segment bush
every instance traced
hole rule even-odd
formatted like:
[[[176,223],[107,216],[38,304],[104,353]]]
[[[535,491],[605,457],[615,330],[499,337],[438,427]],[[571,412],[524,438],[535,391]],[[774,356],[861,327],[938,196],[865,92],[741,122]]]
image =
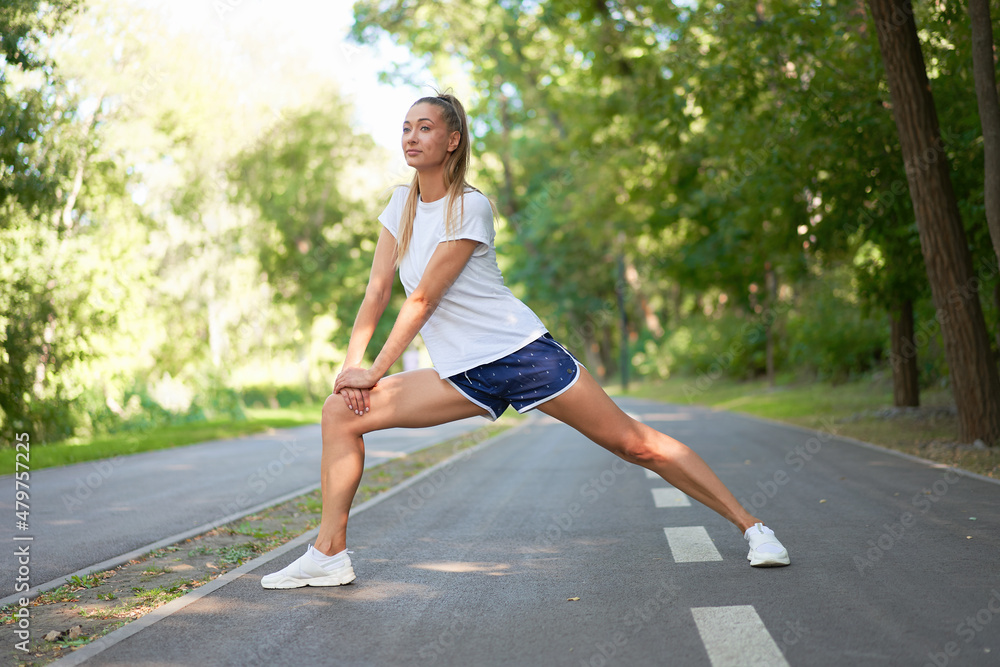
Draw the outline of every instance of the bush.
[[[786,326],[787,334],[788,364],[797,369],[808,369],[819,377],[840,382],[880,367],[889,345],[889,328],[888,315],[883,312],[868,313],[858,304],[844,297],[836,280],[814,282],[802,293],[797,307],[789,313]]]
[[[307,402],[307,397],[305,392],[302,388],[288,387],[282,387],[277,390],[276,395],[276,399],[280,407],[289,407],[293,405],[299,405]]]
[[[639,342],[643,351],[635,354],[633,360],[641,374],[665,377],[670,374],[693,375],[705,374],[711,377],[725,376],[740,379],[748,379],[764,373],[765,367],[765,329],[761,318],[740,315],[730,311],[710,317],[695,315],[686,318],[683,324],[671,330],[669,334],[659,341],[647,337]]]
[[[211,418],[226,418],[236,421],[240,421],[246,419],[240,394],[235,390],[227,387],[213,386],[197,396],[192,404],[192,409],[196,408],[203,417],[207,415]]]
[[[272,407],[277,405],[273,388],[260,386],[244,387],[240,393],[243,402],[246,407],[258,407],[265,408]]]
[[[778,372],[791,371],[798,376],[810,376],[842,381],[878,368],[887,355],[889,328],[888,317],[884,312],[868,313],[851,297],[850,275],[842,272],[832,271],[800,288],[794,302],[783,301],[771,313],[741,314],[734,309],[718,311],[709,317],[699,314],[688,316],[663,339],[655,340],[647,335],[638,344],[640,350],[632,355],[639,373],[661,377],[671,374],[749,379],[766,373],[766,335],[769,319],[773,319],[775,365]]]
[[[240,393],[245,407],[288,407],[308,403],[309,397],[303,388],[287,386],[279,387],[257,385],[242,389]]]
[[[72,402],[59,395],[52,398],[32,401],[27,414],[30,426],[21,430],[30,433],[33,442],[51,442],[61,440],[71,436],[76,428],[78,420],[72,409]]]

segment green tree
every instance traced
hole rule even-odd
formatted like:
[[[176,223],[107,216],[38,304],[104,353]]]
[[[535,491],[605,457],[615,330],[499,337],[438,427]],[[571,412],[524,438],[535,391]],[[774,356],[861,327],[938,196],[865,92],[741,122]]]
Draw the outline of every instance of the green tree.
[[[234,159],[231,175],[235,200],[251,209],[257,219],[256,242],[260,264],[277,302],[294,307],[300,329],[308,330],[319,315],[333,314],[343,328],[337,334],[342,337],[352,324],[362,299],[378,233],[366,217],[373,208],[358,197],[352,174],[375,154],[372,138],[353,132],[350,123],[351,108],[334,93],[315,106],[286,114],[284,119]],[[391,311],[384,317],[372,346],[373,350],[388,333],[393,319]]]
[[[973,274],[971,258],[943,147],[935,105],[928,81],[911,5],[905,0],[869,0],[881,47],[913,203],[918,221],[922,248],[944,338],[953,390],[958,408],[961,438],[966,441],[981,439],[992,444],[1000,439],[1000,381],[994,356],[991,351]]]
[[[85,343],[78,339],[72,327],[64,327],[68,313],[78,306],[79,299],[60,300],[54,293],[57,285],[50,271],[59,258],[60,241],[75,223],[74,208],[80,193],[73,168],[88,151],[85,140],[54,148],[48,141],[57,136],[72,136],[78,110],[60,94],[65,92],[42,45],[53,36],[75,11],[78,2],[42,2],[18,0],[0,6],[0,334],[4,343],[0,356],[0,439],[6,446],[13,442],[13,432],[25,431],[38,440],[65,433],[72,427],[62,414],[68,400],[67,389],[53,379],[60,368],[84,352]]]

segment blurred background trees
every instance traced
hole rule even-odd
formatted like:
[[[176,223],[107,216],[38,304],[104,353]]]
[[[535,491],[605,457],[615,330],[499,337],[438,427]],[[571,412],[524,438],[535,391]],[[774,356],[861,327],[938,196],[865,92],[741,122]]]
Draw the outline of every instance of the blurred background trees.
[[[347,103],[328,87],[317,86],[306,71],[274,73],[273,53],[165,29],[157,9],[118,0],[83,2],[19,2],[0,10],[3,47],[0,146],[0,333],[0,418],[6,444],[12,431],[29,431],[37,441],[186,420],[239,416],[246,400],[271,401],[308,397],[339,362],[336,332],[360,301],[371,235],[370,209],[359,205],[364,198],[375,201],[369,176],[385,164],[384,153],[350,127]]]
[[[842,380],[873,375],[892,379],[896,405],[918,405],[920,388],[951,383],[875,25],[865,2],[736,1],[719,3],[546,0],[359,0],[352,38],[365,44],[389,37],[415,56],[384,74],[388,81],[451,86],[467,101],[474,135],[474,182],[499,204],[499,249],[507,282],[599,377],[614,380],[626,359],[634,375]],[[4,430],[32,430],[38,439],[237,412],[249,400],[276,400],[277,390],[321,398],[328,389],[363,291],[387,184],[409,180],[391,171],[382,149],[351,125],[351,99],[311,81],[305,68],[259,80],[271,65],[266,47],[233,54],[213,42],[161,29],[154,12],[123,1],[37,2],[18,0],[0,9],[3,56],[0,84],[0,334],[4,339],[0,401]],[[976,298],[996,367],[1000,281],[986,218],[983,135],[974,85],[972,24],[963,4],[920,3],[914,17],[940,124],[940,154],[947,165],[969,251]]]
[[[630,288],[629,359],[643,371],[745,376],[780,372],[841,379],[880,369],[893,374],[896,405],[917,405],[919,385],[950,381],[941,343],[941,322],[935,316],[875,25],[864,3],[729,2],[710,4],[666,2],[407,2],[364,0],[356,4],[355,36],[365,41],[385,30],[432,63],[459,60],[468,71],[480,103],[470,112],[480,125],[485,174],[513,223],[507,238],[518,265],[511,273],[531,296],[548,307],[564,336],[578,337],[586,352],[600,352],[597,370],[619,373],[607,348],[623,344],[609,316],[614,254],[622,253],[638,278]],[[969,17],[961,6],[935,3],[916,7],[928,76],[940,105],[942,144],[924,160],[951,173],[978,278],[970,289],[987,314],[977,328],[995,340],[997,329],[996,276],[983,209],[982,133],[976,109]],[[996,368],[995,348],[976,358],[972,344],[949,361]],[[994,414],[979,428],[963,422],[963,438],[995,440]],[[964,393],[961,401],[1000,405],[987,384]],[[944,286],[938,309],[961,287]],[[905,15],[909,3],[895,2]]]

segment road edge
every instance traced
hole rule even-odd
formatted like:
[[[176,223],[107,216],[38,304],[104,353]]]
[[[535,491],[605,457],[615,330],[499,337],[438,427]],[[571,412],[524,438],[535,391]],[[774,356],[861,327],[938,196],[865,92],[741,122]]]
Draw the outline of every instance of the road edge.
[[[296,490],[276,499],[269,500],[252,507],[207,523],[189,530],[161,539],[128,552],[85,567],[74,572],[34,586],[25,593],[15,593],[0,600],[0,606],[14,603],[20,598],[26,596],[32,599],[41,593],[68,583],[75,577],[84,578],[92,573],[113,569],[158,549],[178,543],[195,536],[203,534],[249,515],[286,502],[292,499],[311,492],[320,487],[318,482]]]
[[[883,446],[830,432],[818,430],[768,418],[751,415],[744,413],[725,410],[713,410],[713,412],[724,412],[732,415],[773,425],[786,427],[795,430],[814,436],[819,435],[829,436],[834,439],[867,449],[889,454],[936,469],[950,471],[969,478],[1000,485],[1000,479],[993,478],[961,468],[927,459]]]

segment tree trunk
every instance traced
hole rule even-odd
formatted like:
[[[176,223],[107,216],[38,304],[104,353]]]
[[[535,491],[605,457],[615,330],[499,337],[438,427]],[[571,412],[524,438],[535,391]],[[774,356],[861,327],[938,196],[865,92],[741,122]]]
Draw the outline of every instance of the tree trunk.
[[[610,370],[615,368],[616,363],[613,353],[614,349],[612,344],[613,336],[612,324],[606,324],[601,329],[603,334],[599,340],[598,350],[601,362],[602,370],[602,375],[606,380]]]
[[[919,407],[919,395],[917,351],[914,341],[914,322],[912,301],[907,300],[900,304],[896,311],[890,313],[891,327],[891,340],[894,407]]]
[[[682,313],[683,301],[683,291],[679,282],[671,284],[671,293],[673,305],[673,312],[668,322],[674,322],[678,323],[682,322],[684,314]]]
[[[965,442],[981,439],[991,444],[1000,439],[1000,377],[993,359],[978,293],[978,281],[973,275],[971,257],[952,185],[935,107],[927,76],[909,0],[869,0],[877,31],[888,83],[923,254],[945,346],[946,358],[958,414],[960,439]]]
[[[507,218],[513,218],[518,208],[515,198],[514,180],[510,157],[511,151],[511,130],[512,122],[509,112],[509,102],[507,96],[501,94],[500,102],[501,108],[501,126],[502,150],[500,155],[503,172],[503,181],[501,210]]]
[[[643,286],[642,280],[633,262],[626,260],[625,274],[628,287],[638,302],[643,314],[643,318],[646,328],[658,339],[662,337],[664,333],[664,328],[659,315],[653,308],[650,303]]]
[[[777,294],[777,280],[775,271],[768,262],[765,271],[765,290],[764,311],[767,323],[766,330],[765,353],[766,374],[769,386],[774,388],[776,380],[776,376],[774,356],[776,318],[772,316]]]
[[[1000,313],[1000,281],[994,285],[994,306],[997,310],[998,313]],[[998,324],[998,328],[995,334],[997,347],[996,348],[997,352],[1000,353],[1000,324]]]
[[[602,360],[600,350],[600,346],[595,336],[586,336],[581,347],[585,358],[585,364],[588,369],[596,378],[601,384],[606,380],[607,370]]]
[[[991,18],[988,0],[969,0],[973,64],[975,87],[984,145],[984,195],[987,224],[995,252],[1000,263],[1000,101],[997,94]]]

